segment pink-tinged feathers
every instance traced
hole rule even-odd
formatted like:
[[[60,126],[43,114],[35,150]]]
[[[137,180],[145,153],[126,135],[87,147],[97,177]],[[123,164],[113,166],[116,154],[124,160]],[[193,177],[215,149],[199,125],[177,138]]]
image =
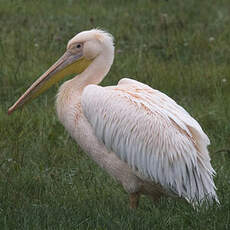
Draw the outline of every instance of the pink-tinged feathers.
[[[96,85],[89,85],[84,90],[81,101],[84,114],[90,123],[98,139],[104,143],[108,150],[113,151],[122,161],[127,162],[130,167],[135,171],[139,172],[143,177],[161,185],[167,190],[187,199],[191,202],[201,202],[206,199],[218,201],[213,180],[213,176],[215,172],[210,163],[210,159],[207,148],[209,141],[208,137],[202,130],[198,122],[194,119],[180,106],[173,100],[164,94],[146,85],[130,79],[122,79],[117,86],[104,88]]]
[[[179,196],[194,204],[199,204],[206,201],[218,200],[213,179],[215,172],[211,165],[207,146],[210,142],[208,138],[196,120],[191,117],[186,111],[173,100],[166,95],[146,85],[134,80],[125,78],[120,80],[117,86],[100,87],[96,85],[101,82],[108,72],[112,64],[114,56],[114,49],[112,35],[100,30],[90,30],[78,34],[67,44],[69,48],[79,42],[84,45],[84,56],[90,58],[94,57],[92,63],[79,75],[63,84],[59,91],[56,104],[58,116],[60,120],[71,135],[86,152],[104,169],[121,183],[126,191],[131,194],[141,193],[151,195],[154,199],[163,195]]]

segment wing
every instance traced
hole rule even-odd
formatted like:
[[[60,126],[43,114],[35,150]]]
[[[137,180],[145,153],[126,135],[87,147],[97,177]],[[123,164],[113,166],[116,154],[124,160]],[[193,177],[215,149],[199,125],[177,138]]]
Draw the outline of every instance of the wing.
[[[174,192],[179,195],[191,200],[201,201],[206,197],[217,200],[213,178],[214,171],[210,163],[210,159],[207,148],[209,140],[196,120],[191,117],[185,110],[169,97],[162,93],[146,85],[131,79],[122,79],[117,86],[107,87],[104,88],[96,85],[90,85],[85,88],[82,97],[82,106],[84,114],[93,128],[98,139],[102,141],[108,149],[116,153],[119,158],[127,163],[135,171],[137,171],[144,177],[162,185],[166,189]]]

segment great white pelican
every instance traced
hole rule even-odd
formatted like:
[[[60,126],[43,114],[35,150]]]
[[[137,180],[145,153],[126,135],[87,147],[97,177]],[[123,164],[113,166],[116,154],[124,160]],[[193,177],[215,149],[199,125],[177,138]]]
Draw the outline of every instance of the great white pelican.
[[[200,204],[204,201],[214,201],[219,202],[216,193],[216,189],[213,179],[215,172],[211,165],[207,146],[211,142],[195,119],[191,117],[187,111],[180,106],[172,99],[163,93],[135,80],[124,78],[119,81],[117,85],[104,87],[98,86],[108,72],[113,62],[114,56],[113,36],[102,30],[94,29],[76,34],[68,43],[67,49],[63,56],[40,77],[27,90],[8,111],[9,114],[21,106],[26,102],[36,97],[64,77],[71,74],[78,74],[72,79],[67,81],[60,87],[57,97],[56,104],[57,114],[60,121],[83,150],[99,165],[121,184],[129,195],[131,208],[136,208],[141,194],[145,194],[156,200],[163,196],[181,197],[193,204]]]

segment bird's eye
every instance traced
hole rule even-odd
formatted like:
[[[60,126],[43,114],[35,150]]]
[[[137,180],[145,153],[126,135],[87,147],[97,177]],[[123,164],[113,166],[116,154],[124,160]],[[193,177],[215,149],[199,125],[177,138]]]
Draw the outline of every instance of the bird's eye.
[[[78,44],[76,47],[79,49],[80,47],[81,49],[81,44]]]

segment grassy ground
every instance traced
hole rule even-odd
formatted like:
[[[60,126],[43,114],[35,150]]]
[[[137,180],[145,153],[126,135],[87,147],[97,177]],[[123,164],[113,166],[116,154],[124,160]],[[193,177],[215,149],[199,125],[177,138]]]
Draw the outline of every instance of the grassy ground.
[[[230,153],[225,151],[217,152],[222,149],[230,149],[230,7],[229,0],[184,0],[166,1],[162,0],[150,1],[89,1],[60,0],[54,1],[30,0],[0,0],[0,149],[0,229],[230,229]],[[109,75],[102,84],[114,84],[124,76],[132,77],[166,93],[182,105],[199,121],[211,140],[210,152],[213,166],[217,172],[215,180],[221,205],[195,211],[190,205],[169,199],[162,199],[157,205],[143,197],[139,209],[133,211],[128,208],[128,197],[121,187],[116,183],[91,160],[87,157],[71,139],[56,118],[54,104],[57,85],[22,110],[8,117],[6,113],[8,108],[40,74],[44,72],[64,51],[67,41],[78,32],[94,27],[101,27],[111,32],[116,37],[116,59]]]

